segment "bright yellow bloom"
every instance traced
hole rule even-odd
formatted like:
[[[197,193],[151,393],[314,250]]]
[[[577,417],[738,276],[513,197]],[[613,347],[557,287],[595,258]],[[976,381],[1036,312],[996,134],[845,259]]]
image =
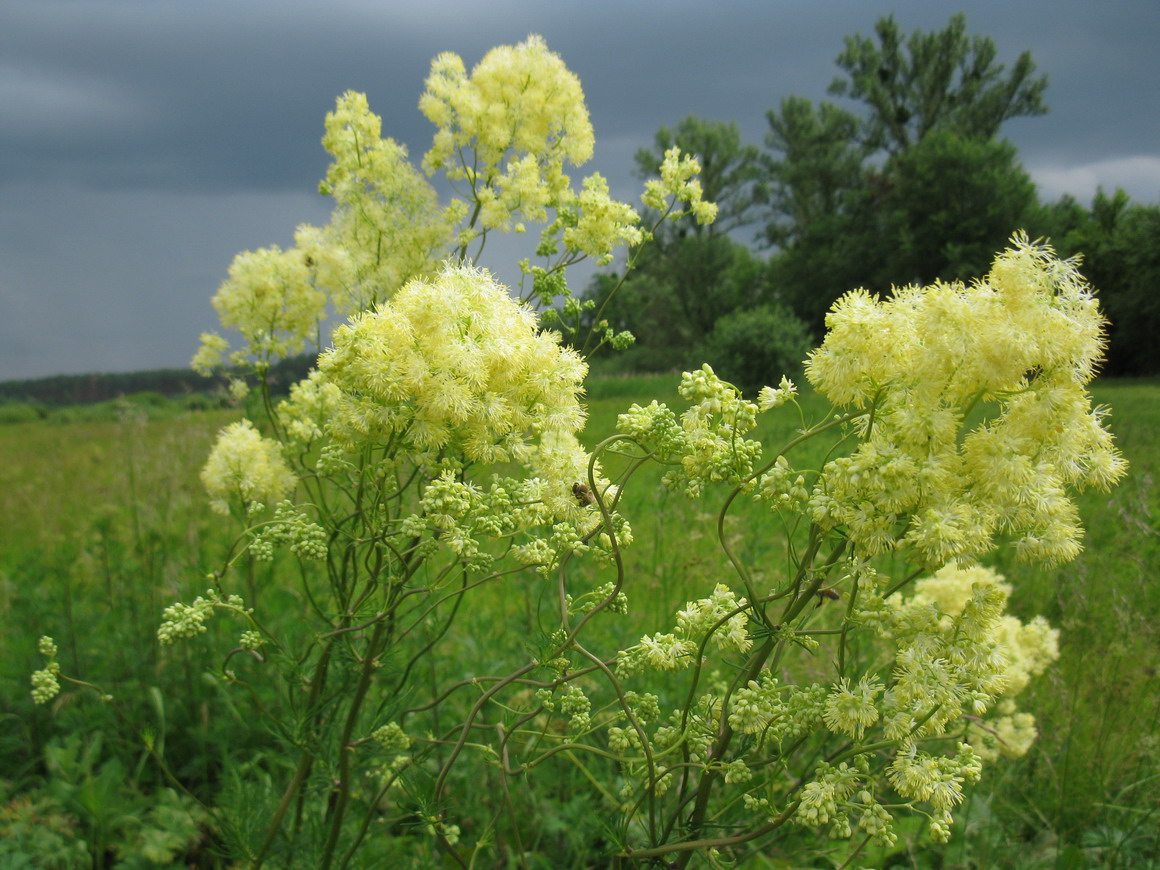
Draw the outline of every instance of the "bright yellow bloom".
[[[279,359],[302,351],[307,340],[315,336],[320,322],[325,316],[326,297],[312,282],[306,253],[296,249],[282,251],[278,246],[238,254],[230,266],[227,280],[222,283],[212,301],[223,326],[237,330],[247,342],[242,355],[263,360]],[[204,369],[209,361],[201,354],[220,348],[221,338],[203,336],[203,350],[194,361]]]
[[[567,249],[583,253],[594,258],[598,265],[606,265],[612,261],[614,249],[622,244],[639,245],[644,237],[636,225],[639,221],[639,216],[631,206],[609,198],[607,181],[598,172],[584,179],[583,190],[575,199],[571,217],[563,233],[563,241]]]
[[[717,204],[704,201],[702,187],[697,176],[701,167],[694,157],[682,154],[678,146],[674,146],[666,151],[660,169],[660,178],[647,180],[642,200],[646,207],[664,213],[669,207],[671,198],[674,208],[669,213],[669,218],[674,219],[690,212],[699,224],[709,224],[715,220],[717,213]],[[678,207],[683,203],[687,208]]]
[[[223,428],[201,473],[201,478],[210,497],[212,508],[219,513],[228,514],[232,504],[241,503],[248,511],[260,504],[268,505],[281,501],[295,488],[296,479],[282,456],[280,443],[272,439],[264,438],[247,419]]]
[[[323,145],[334,158],[321,189],[335,197],[336,207],[329,224],[320,230],[310,227],[299,228],[295,243],[311,257],[318,285],[326,288],[339,315],[347,316],[386,300],[410,278],[432,274],[454,238],[454,225],[462,216],[461,206],[440,210],[435,190],[408,161],[406,147],[381,135],[381,118],[370,111],[364,94],[349,91],[338,98],[335,110],[327,115]]]
[[[1074,559],[1082,532],[1070,492],[1090,486],[1108,487],[1122,476],[1127,466],[1102,424],[1104,409],[1092,409],[1086,388],[1102,355],[1104,322],[1093,295],[1071,261],[1058,260],[1050,249],[1017,236],[983,281],[900,288],[884,300],[860,290],[845,295],[827,316],[828,336],[807,362],[807,375],[816,388],[840,406],[875,407],[870,431],[853,455],[829,462],[810,502],[814,519],[826,526],[845,525],[868,555],[905,544],[930,566],[972,559],[991,548],[996,534],[1013,534],[1020,556],[1051,563]],[[963,433],[967,413],[982,408],[984,422]]]
[[[578,398],[587,366],[572,350],[561,347],[557,333],[538,332],[535,312],[517,302],[485,270],[448,266],[431,281],[414,280],[375,310],[357,315],[334,333],[334,348],[320,357],[318,375],[297,390],[281,410],[290,429],[316,438],[322,431],[347,448],[371,442],[393,443],[398,451],[435,456],[441,451],[461,451],[469,460],[482,462],[531,461],[547,451],[556,467],[573,476],[559,498],[576,504],[569,487],[586,472],[587,458],[572,436],[586,417]],[[564,462],[560,438],[571,444]]]
[[[542,37],[533,35],[517,46],[502,46],[489,51],[468,77],[462,59],[451,53],[441,54],[434,60],[418,107],[439,128],[422,164],[430,174],[442,168],[452,180],[467,180],[480,205],[480,224],[485,228],[508,228],[516,212],[532,220],[546,220],[546,209],[562,201],[568,190],[569,181],[563,170],[565,163],[580,166],[592,156],[594,137],[580,82],[555,53],[549,51]]]

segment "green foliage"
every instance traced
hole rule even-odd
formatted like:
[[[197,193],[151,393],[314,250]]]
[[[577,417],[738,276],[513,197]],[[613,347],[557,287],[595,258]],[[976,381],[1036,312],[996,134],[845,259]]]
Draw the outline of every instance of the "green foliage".
[[[823,333],[826,312],[837,298],[852,289],[860,287],[885,293],[891,285],[889,262],[896,251],[880,243],[881,239],[888,238],[891,214],[887,209],[889,190],[883,179],[876,177],[868,187],[850,193],[843,209],[811,223],[801,229],[793,242],[771,257],[769,263],[770,280],[778,295],[809,327],[815,338]]]
[[[205,381],[186,369],[169,369],[123,373],[61,375],[43,378],[0,382],[0,401],[33,402],[47,406],[56,407],[103,402],[137,394],[152,393],[175,399],[205,391]]]
[[[0,405],[0,424],[33,422],[43,418],[47,413],[43,406],[22,402],[6,402]]]
[[[1047,79],[1033,77],[1034,64],[1025,52],[1008,75],[997,61],[994,41],[965,33],[965,18],[958,14],[942,32],[902,34],[891,16],[877,21],[876,41],[859,35],[849,37],[836,62],[849,76],[834,82],[830,92],[859,101],[866,111],[860,115],[823,100],[817,107],[799,96],[783,100],[779,110],[767,112],[770,192],[763,236],[781,248],[772,256],[771,269],[777,292],[819,336],[828,306],[843,293],[860,286],[884,294],[895,284],[965,278],[983,271],[993,251],[1025,224],[1036,203],[1033,183],[1017,161],[1014,147],[994,139],[1005,119],[1046,112],[1041,98]]]
[[[621,371],[670,371],[695,364],[695,347],[709,334],[721,316],[771,301],[773,296],[765,264],[743,245],[723,235],[677,234],[645,250],[621,286],[617,275],[596,275],[588,289],[588,296],[600,305],[618,285],[612,322],[615,329],[631,329],[637,340],[630,350],[610,355]]]
[[[30,792],[14,795],[5,787],[1,798],[6,802],[0,809],[0,860],[4,867],[19,870],[86,870],[92,866],[92,860],[87,842],[82,837],[75,819],[66,813],[59,803],[43,793]]]
[[[1021,53],[1010,73],[998,62],[995,41],[982,35],[967,36],[965,15],[959,12],[942,31],[927,33],[918,30],[905,37],[891,15],[879,19],[875,26],[876,40],[857,34],[848,37],[836,61],[848,77],[834,79],[829,92],[863,102],[871,110],[862,134],[869,148],[895,154],[905,153],[936,129],[951,129],[965,138],[987,140],[996,136],[1003,122],[1013,117],[1041,115],[1048,110],[1042,98],[1047,86],[1047,76],[1034,77],[1035,65],[1028,51]]]
[[[1062,254],[1081,256],[1085,273],[1100,290],[1101,301],[1110,324],[1106,371],[1114,375],[1154,375],[1160,373],[1160,348],[1155,339],[1160,327],[1160,259],[1160,205],[1133,204],[1122,189],[1110,195],[1101,190],[1096,194],[1089,211],[1068,198],[1039,209],[1034,231],[1052,238]]]
[[[10,798],[0,812],[0,855],[5,867],[59,868],[63,870],[115,867],[124,870],[185,867],[203,838],[204,812],[190,799],[164,787],[147,796],[136,790],[121,759],[106,756],[99,733],[90,739],[75,732],[45,747],[46,785]]]
[[[805,235],[818,230],[835,215],[845,214],[851,205],[850,198],[858,195],[867,182],[865,164],[866,150],[859,142],[860,119],[850,112],[827,101],[822,101],[817,108],[805,97],[791,96],[783,99],[778,110],[769,110],[766,115],[770,129],[765,138],[766,147],[781,157],[775,159],[767,154],[764,162],[767,173],[769,216],[763,235],[769,243],[785,247]]]
[[[76,624],[89,627],[78,642],[81,675],[108,677],[113,694],[126,700],[138,686],[158,684],[169,701],[165,752],[186,784],[214,801],[236,827],[218,833],[236,849],[261,840],[265,819],[281,797],[260,767],[239,763],[248,727],[243,704],[236,715],[223,705],[233,689],[206,685],[183,653],[161,668],[148,652],[160,605],[157,588],[197,594],[202,549],[219,545],[196,475],[213,432],[228,418],[215,414],[147,423],[137,430],[116,423],[4,427],[0,443],[13,464],[0,489],[0,520],[9,532],[0,554],[0,604],[6,625],[30,625],[29,632],[7,632],[1,645],[0,690],[7,715],[0,728],[0,776],[11,783],[0,799],[0,866],[90,868],[92,861],[81,823],[29,773],[27,759],[72,734],[91,734],[104,707],[77,695],[52,710],[33,710],[27,695],[27,674],[35,665],[35,635],[66,633],[70,609]],[[1024,619],[1041,612],[1062,628],[1062,658],[1053,677],[1029,689],[1025,705],[1041,719],[1040,743],[1025,760],[990,771],[965,808],[950,845],[921,842],[891,852],[865,851],[856,866],[1054,868],[1074,853],[1075,867],[1149,868],[1160,799],[1151,681],[1160,599],[1151,568],[1159,559],[1154,528],[1160,512],[1160,396],[1155,384],[1097,383],[1096,399],[1115,405],[1114,430],[1136,473],[1113,497],[1093,492],[1082,504],[1088,523],[1087,551],[1066,569],[1040,570],[1001,561],[999,568],[1016,587],[1011,605]],[[638,543],[625,551],[626,570],[640,581],[634,608],[653,624],[669,618],[666,601],[692,599],[730,568],[711,538],[692,534],[702,507],[661,489],[659,468],[626,495]],[[557,853],[601,847],[591,805],[578,801],[587,781],[577,767],[574,776],[538,774],[539,804],[522,807],[525,814],[545,812],[545,831],[525,832],[524,846],[548,849],[548,834],[558,839]],[[611,432],[625,406],[657,399],[679,408],[672,377],[598,379],[589,384],[590,421],[584,437],[590,448]],[[497,591],[462,627],[462,644],[480,654],[501,620],[526,619],[525,599],[534,610],[540,591],[532,587]],[[745,562],[770,569],[782,559],[775,516],[755,504],[728,527]],[[376,842],[386,864],[395,849],[419,856],[426,843],[399,823],[391,836],[376,826]],[[274,622],[301,619],[303,603],[267,587],[263,607]],[[142,757],[139,741],[106,740],[95,770],[114,756],[132,773]],[[772,446],[792,439],[796,424],[789,416],[767,420],[758,434]],[[788,841],[770,866],[828,866],[824,855],[811,862]],[[211,708],[214,726],[182,736],[180,722]],[[809,418],[824,413],[824,403],[810,394],[801,398]],[[196,847],[196,866],[215,867],[208,843]],[[105,630],[102,623],[141,626],[140,635]],[[142,706],[138,723],[160,727],[155,711]],[[106,588],[116,589],[117,612],[110,618]],[[272,749],[269,739],[245,752]]]
[[[697,351],[697,357],[711,364],[721,377],[737,386],[748,396],[754,396],[762,386],[777,384],[784,375],[795,381],[800,379],[802,364],[812,344],[807,326],[786,307],[774,305],[761,305],[751,309],[739,309],[720,317]]]
[[[934,131],[888,164],[885,174],[890,188],[885,204],[891,211],[890,237],[898,240],[884,268],[899,281],[963,280],[984,272],[992,256],[1024,224],[1035,203],[1035,187],[1029,175],[1016,160],[1016,150],[1010,143],[964,136],[952,128]]]

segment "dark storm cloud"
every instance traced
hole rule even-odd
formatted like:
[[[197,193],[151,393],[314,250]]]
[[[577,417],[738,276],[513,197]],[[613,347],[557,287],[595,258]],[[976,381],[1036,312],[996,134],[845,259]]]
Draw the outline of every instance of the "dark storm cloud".
[[[6,32],[19,35],[5,51],[0,70],[16,84],[4,87],[4,114],[18,122],[1,130],[3,179],[58,178],[93,186],[170,188],[283,188],[297,186],[304,174],[316,174],[323,157],[319,144],[322,117],[338,93],[350,87],[365,87],[398,64],[414,68],[409,97],[382,87],[381,101],[388,112],[413,114],[424,62],[416,45],[411,64],[395,50],[386,61],[382,34],[353,20],[323,14],[322,9],[279,4],[50,2],[14,5]]]
[[[657,125],[692,112],[737,119],[755,140],[763,134],[763,112],[792,92],[820,98],[837,70],[833,62],[846,33],[869,32],[884,8],[863,2],[804,4],[768,3],[460,3],[426,4],[421,12],[408,3],[333,3],[67,2],[15,0],[0,19],[8,36],[0,64],[2,180],[54,177],[90,185],[169,187],[292,187],[319,170],[321,116],[346,88],[367,91],[390,132],[416,149],[424,148],[431,132],[415,106],[431,56],[441,50],[458,51],[470,65],[489,47],[540,31],[584,81],[599,136],[645,141]],[[967,10],[970,29],[994,36],[1007,60],[1028,47],[1052,80],[1053,117],[1014,122],[1010,132],[1047,159],[1077,160],[1108,149],[1110,135],[1121,156],[1154,149],[1160,126],[1151,86],[1160,68],[1153,45],[1160,23],[1160,4],[1142,3],[974,4]],[[902,27],[932,29],[945,25],[950,12],[941,3],[894,3]]]
[[[790,93],[824,99],[845,34],[870,33],[878,16],[893,12],[904,30],[942,28],[956,7],[927,2],[650,2],[384,2],[380,0],[249,2],[245,0],[6,0],[0,7],[0,379],[76,371],[184,365],[213,316],[208,300],[237,250],[290,241],[296,223],[325,221],[326,205],[313,191],[327,164],[319,142],[324,114],[345,89],[365,91],[387,134],[407,144],[416,160],[429,145],[432,129],[416,106],[432,56],[446,49],[460,54],[470,68],[488,48],[540,32],[583,82],[598,139],[592,169],[608,176],[616,196],[636,200],[631,156],[658,128],[689,114],[738,122],[749,142],[762,142],[765,112]],[[1070,191],[1087,200],[1097,184],[1126,186],[1135,197],[1154,201],[1160,192],[1160,108],[1155,88],[1160,79],[1160,5],[1154,1],[1018,3],[988,1],[968,4],[968,30],[993,36],[1006,63],[1027,48],[1050,78],[1049,116],[1011,121],[1004,129],[1046,196]]]

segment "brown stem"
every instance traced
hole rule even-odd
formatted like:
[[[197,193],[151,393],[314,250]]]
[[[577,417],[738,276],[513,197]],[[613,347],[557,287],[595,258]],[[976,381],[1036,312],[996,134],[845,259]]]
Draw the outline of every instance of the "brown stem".
[[[330,828],[324,847],[320,867],[324,870],[330,869],[349,801],[351,772],[350,765],[352,737],[370,684],[387,630],[387,624],[379,621],[368,645],[360,677],[349,709],[339,745],[339,762],[338,785],[330,820]]]

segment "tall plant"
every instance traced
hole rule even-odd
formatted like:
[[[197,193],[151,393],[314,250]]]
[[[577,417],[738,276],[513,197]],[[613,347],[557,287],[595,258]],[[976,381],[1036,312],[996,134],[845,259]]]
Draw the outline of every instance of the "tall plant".
[[[167,608],[158,636],[165,645],[204,633],[211,619],[234,619],[239,640],[221,667],[276,750],[241,761],[235,777],[265,784],[252,826],[215,814],[233,858],[247,866],[336,867],[501,861],[528,866],[689,864],[695,857],[713,866],[755,850],[801,849],[815,833],[854,839],[849,860],[870,841],[892,845],[900,816],[924,816],[935,840],[949,837],[953,809],[990,759],[1027,751],[1035,722],[1012,698],[1056,656],[1056,632],[1040,619],[1024,624],[1003,612],[1010,587],[978,561],[999,545],[1048,564],[1073,558],[1082,536],[1072,491],[1113,485],[1125,468],[1085,390],[1103,351],[1103,317],[1074,265],[1019,237],[978,283],[899,288],[888,300],[853,291],[831,310],[826,341],[807,359],[806,376],[835,409],[809,422],[788,379],[748,400],[706,366],[681,378],[684,410],[634,405],[620,416],[616,433],[588,451],[582,446],[584,357],[601,344],[628,342],[567,289],[566,268],[587,256],[606,262],[625,244],[631,260],[653,232],[593,174],[576,190],[564,170],[589,158],[594,139],[578,81],[539,38],[491,51],[469,75],[456,55],[436,57],[420,107],[438,128],[423,169],[445,173],[458,195],[444,206],[358,94],[345,94],[327,119],[325,143],[335,159],[322,186],[338,203],[327,227],[299,229],[294,247],[240,254],[213,303],[243,342],[227,359],[254,374],[266,419],[225,428],[202,473],[213,507],[236,524],[237,538],[199,598]],[[692,602],[672,601],[669,625],[633,623],[633,603],[646,594],[621,557],[633,534],[621,510],[623,494],[646,463],[667,466],[664,483],[692,498],[722,497],[710,527],[733,570]],[[744,561],[726,523],[743,499],[761,501],[784,520],[786,563],[759,573]],[[518,300],[478,264],[490,232],[525,229],[528,221],[545,224]],[[687,213],[709,222],[692,160],[671,149],[643,200],[663,221]],[[310,376],[275,404],[265,377],[273,361],[317,341],[328,309],[343,318]],[[533,597],[549,600],[550,623],[502,622],[477,646],[464,636],[505,601]],[[548,840],[537,834],[548,810],[576,800],[597,818],[579,834]],[[253,569],[282,551],[273,585],[298,603],[292,619],[264,612]],[[799,434],[773,451],[751,436],[763,413],[801,413]],[[50,699],[62,678],[51,640],[43,641],[49,664],[33,677],[37,701]],[[206,335],[194,365],[208,372],[225,359],[227,340]],[[637,643],[609,645],[607,625],[627,623]]]

